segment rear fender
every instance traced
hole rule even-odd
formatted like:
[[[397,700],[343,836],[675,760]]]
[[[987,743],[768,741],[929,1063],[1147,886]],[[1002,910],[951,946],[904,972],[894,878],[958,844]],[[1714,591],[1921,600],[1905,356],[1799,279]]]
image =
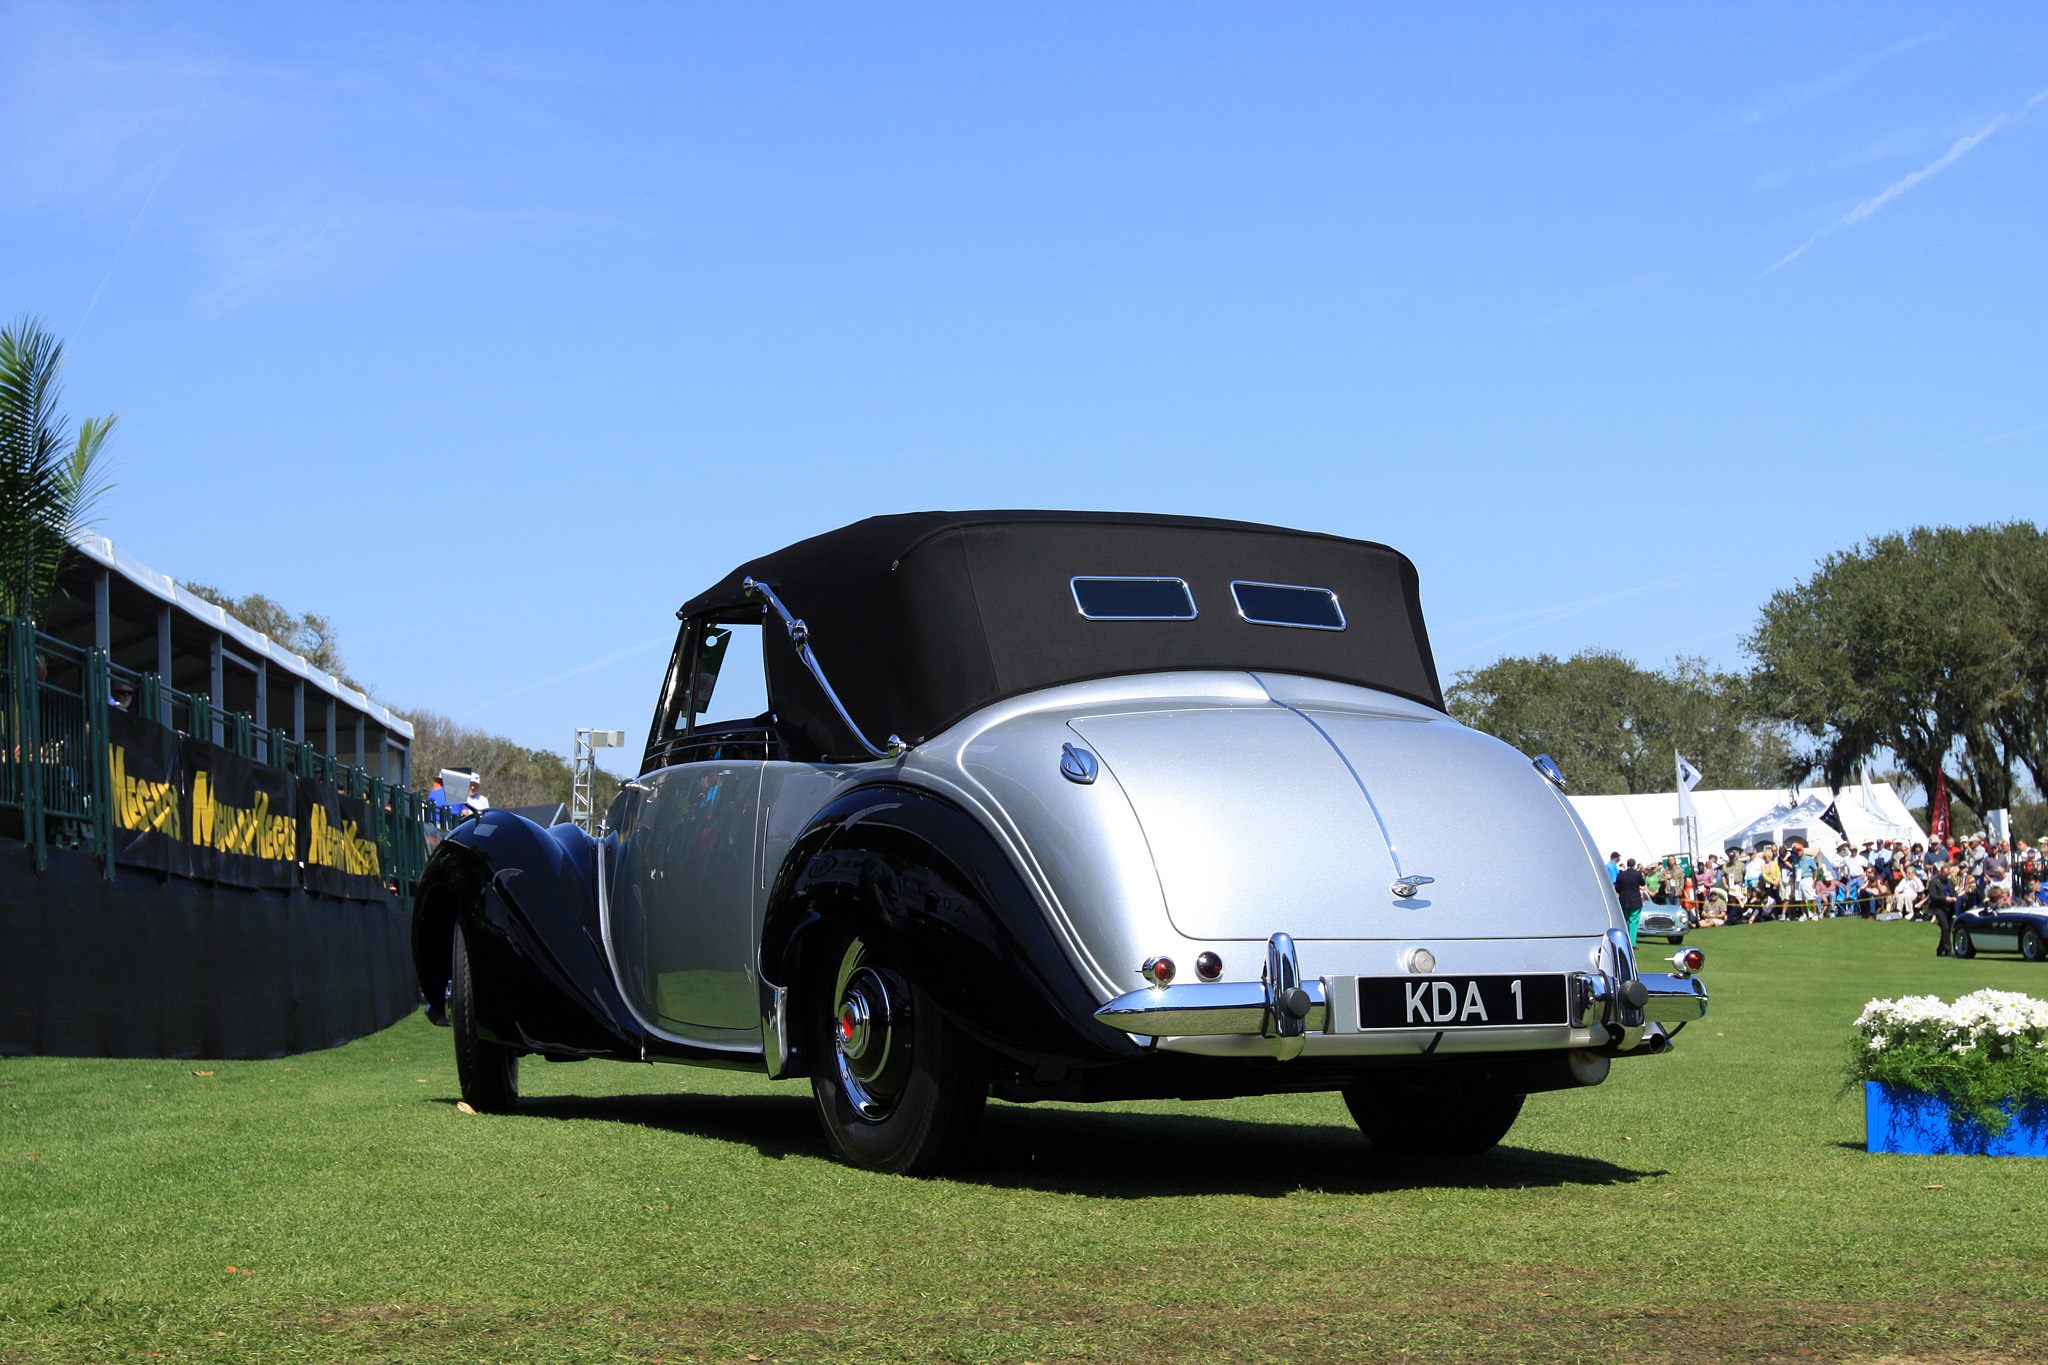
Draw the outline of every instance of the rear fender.
[[[966,812],[935,795],[908,787],[873,784],[848,793],[821,810],[795,842],[777,874],[764,920],[760,970],[769,987],[799,988],[805,949],[833,929],[857,935],[907,975],[961,1027],[987,1046],[1017,1061],[1040,1066],[1097,1066],[1142,1056],[1141,1046],[1093,1018],[1097,1003],[1058,946],[1035,899],[993,838]]]

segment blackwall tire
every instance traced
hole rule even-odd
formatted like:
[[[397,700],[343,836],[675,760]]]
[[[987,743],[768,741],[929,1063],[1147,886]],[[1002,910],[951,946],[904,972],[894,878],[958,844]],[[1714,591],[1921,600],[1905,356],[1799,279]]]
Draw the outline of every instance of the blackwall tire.
[[[822,1127],[836,1154],[851,1165],[880,1172],[908,1175],[934,1174],[957,1161],[973,1138],[985,1104],[988,1085],[987,1055],[902,975],[855,938],[842,938],[806,953],[812,964],[803,994],[804,1036],[813,1058],[812,1087]]]
[[[1951,954],[1957,958],[1967,959],[1975,956],[1975,947],[1968,929],[1958,928],[1953,932]]]
[[[1475,1156],[1492,1149],[1504,1138],[1517,1119],[1524,1101],[1524,1096],[1489,1093],[1390,1098],[1368,1085],[1354,1085],[1343,1092],[1345,1102],[1360,1130],[1377,1150],[1404,1157]]]
[[[478,1034],[475,1009],[476,983],[463,928],[459,919],[453,931],[452,974],[449,1014],[454,1038],[460,1097],[479,1113],[506,1113],[516,1108],[518,1100],[518,1055],[513,1049],[482,1039]]]
[[[2028,927],[2022,931],[2019,941],[2019,951],[2023,959],[2030,962],[2039,962],[2048,957],[2048,943],[2038,928]]]

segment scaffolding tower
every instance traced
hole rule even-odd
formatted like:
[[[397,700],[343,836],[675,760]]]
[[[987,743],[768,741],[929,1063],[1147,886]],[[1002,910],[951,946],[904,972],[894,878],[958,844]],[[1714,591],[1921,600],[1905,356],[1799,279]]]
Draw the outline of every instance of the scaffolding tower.
[[[595,833],[596,816],[593,801],[593,782],[596,765],[595,750],[607,747],[623,747],[624,731],[578,728],[575,732],[572,766],[571,821],[587,833]]]

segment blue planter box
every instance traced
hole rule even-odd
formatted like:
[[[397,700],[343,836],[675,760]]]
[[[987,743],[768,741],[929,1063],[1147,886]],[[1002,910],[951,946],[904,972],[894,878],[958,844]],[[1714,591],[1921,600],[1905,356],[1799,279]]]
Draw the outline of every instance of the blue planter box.
[[[2011,1120],[2003,1132],[1994,1137],[1979,1124],[1956,1118],[1939,1096],[1876,1082],[1865,1082],[1867,1149],[1870,1153],[1949,1154],[2048,1157],[2048,1106],[2007,1107]]]

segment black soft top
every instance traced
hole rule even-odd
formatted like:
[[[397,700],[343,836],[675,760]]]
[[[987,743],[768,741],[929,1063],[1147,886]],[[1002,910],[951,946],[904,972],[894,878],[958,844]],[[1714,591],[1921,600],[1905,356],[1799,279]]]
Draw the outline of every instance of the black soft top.
[[[914,745],[994,701],[1059,684],[1120,675],[1182,669],[1264,670],[1313,676],[1374,688],[1442,709],[1442,696],[1420,608],[1415,567],[1386,545],[1244,522],[1130,513],[1003,510],[912,513],[869,518],[747,562],[679,609],[679,617],[749,611],[760,604],[740,587],[749,576],[771,586],[792,613],[807,621],[815,654],[856,723],[877,743],[893,732]],[[788,644],[771,613],[766,644],[770,705],[800,748],[828,758],[864,757]],[[1081,616],[1069,582],[1077,576],[1158,576],[1185,579],[1200,613],[1192,620],[1099,620]],[[1347,623],[1341,631],[1255,625],[1241,618],[1232,595],[1233,580],[1312,586],[1336,591]]]

